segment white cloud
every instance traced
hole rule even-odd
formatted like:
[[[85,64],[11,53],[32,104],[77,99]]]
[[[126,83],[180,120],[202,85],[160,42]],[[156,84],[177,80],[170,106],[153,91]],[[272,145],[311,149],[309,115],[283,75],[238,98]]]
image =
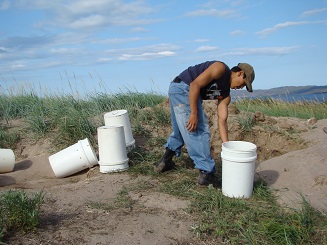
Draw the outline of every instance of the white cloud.
[[[97,59],[97,62],[101,63],[105,63],[110,61],[114,59],[111,58],[101,58]]]
[[[221,10],[213,9],[209,9],[207,10],[198,10],[186,13],[186,16],[196,17],[199,16],[208,16],[225,17],[230,17],[235,16],[236,12],[235,10],[229,9]]]
[[[128,26],[145,25],[157,22],[162,20],[156,19],[152,19],[148,16],[159,10],[156,7],[150,6],[143,1],[131,1],[127,2],[122,0],[74,0],[70,1],[58,0],[49,2],[48,0],[36,0],[32,1],[26,0],[21,0],[16,3],[16,7],[34,9],[40,9],[45,11],[47,21],[40,22],[37,26],[48,28],[52,26],[75,29],[84,29],[92,30],[98,28],[107,28],[113,26]]]
[[[148,60],[155,59],[172,56],[176,54],[176,52],[175,51],[180,49],[180,47],[172,44],[156,44],[158,45],[153,45],[134,48],[120,49],[115,49],[107,50],[104,52],[105,56],[104,58],[102,53],[101,63],[107,60],[119,60],[123,61],[128,60]]]
[[[281,29],[286,28],[291,26],[295,26],[311,24],[318,23],[316,22],[303,21],[301,22],[287,22],[276,24],[275,26],[261,30],[261,31],[256,32],[256,34],[262,37],[264,37],[272,33]]]
[[[211,41],[208,39],[197,39],[193,41],[196,42],[201,43]]]
[[[319,9],[315,9],[307,11],[305,11],[300,15],[303,17],[307,17],[319,14],[323,12],[326,12],[327,10],[327,8],[323,8]]]
[[[0,47],[0,53],[7,53],[8,51],[8,49],[4,47]]]
[[[16,70],[25,68],[26,66],[23,64],[13,64],[13,66],[12,64],[10,68],[13,70]]]
[[[287,47],[272,47],[252,48],[246,48],[234,49],[233,51],[226,53],[223,54],[223,56],[238,56],[257,55],[275,56],[286,55],[292,53],[293,53],[301,47],[297,46],[289,46]]]
[[[99,44],[107,44],[105,45],[119,44],[131,42],[136,42],[142,40],[144,40],[138,37],[131,37],[127,38],[113,38],[101,39],[92,41],[92,43]]]
[[[198,47],[195,51],[196,52],[207,52],[211,51],[218,50],[218,47],[212,46],[202,46]]]
[[[148,30],[142,27],[134,27],[136,28],[132,28],[131,31],[132,32],[148,32]]]
[[[77,48],[68,48],[62,47],[60,48],[54,48],[50,49],[50,51],[52,54],[59,55],[79,55],[81,54],[81,50]]]
[[[119,57],[119,60],[125,60],[123,61],[130,60],[148,60],[160,58],[171,56],[175,55],[175,52],[169,51],[161,51],[159,52],[155,52],[151,53],[151,52],[139,54],[134,55],[132,54],[124,54]]]
[[[233,30],[235,31],[231,31],[229,34],[232,36],[239,36],[244,34],[245,32],[241,30]]]
[[[72,22],[69,26],[74,29],[90,28],[95,27],[101,26],[106,23],[106,19],[104,16],[98,15],[89,15],[91,16],[82,17]]]

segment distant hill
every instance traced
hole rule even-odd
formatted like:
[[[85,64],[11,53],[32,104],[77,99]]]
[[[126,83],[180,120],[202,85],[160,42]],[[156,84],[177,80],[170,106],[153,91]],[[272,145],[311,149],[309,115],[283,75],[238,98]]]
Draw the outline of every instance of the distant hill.
[[[305,95],[322,94],[326,94],[327,97],[327,86],[282,86],[284,87],[279,87],[263,90],[261,89],[255,90],[251,93],[247,92],[246,89],[238,90],[232,90],[231,92],[231,96],[234,97],[257,98],[258,97],[272,97],[288,95],[290,96],[295,95]]]

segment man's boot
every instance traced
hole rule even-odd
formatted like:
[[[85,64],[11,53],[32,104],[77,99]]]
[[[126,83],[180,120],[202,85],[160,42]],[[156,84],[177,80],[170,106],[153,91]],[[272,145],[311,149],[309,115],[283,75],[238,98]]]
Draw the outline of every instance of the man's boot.
[[[171,170],[175,167],[175,164],[173,160],[172,159],[174,155],[175,157],[175,152],[171,150],[168,148],[166,148],[166,150],[164,154],[161,159],[157,162],[155,167],[155,171],[159,173]]]
[[[215,187],[217,187],[219,185],[218,181],[219,183],[218,177],[213,173],[206,173],[200,170],[200,173],[198,177],[198,184],[201,186],[209,186],[207,185],[211,184]]]

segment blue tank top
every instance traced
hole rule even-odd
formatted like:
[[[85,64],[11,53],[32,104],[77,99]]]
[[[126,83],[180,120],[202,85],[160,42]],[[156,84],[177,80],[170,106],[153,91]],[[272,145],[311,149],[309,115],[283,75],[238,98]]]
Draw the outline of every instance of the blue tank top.
[[[220,100],[225,98],[229,96],[230,94],[230,81],[231,71],[229,67],[225,64],[223,63],[225,66],[225,71],[223,75],[218,79],[212,81],[205,87],[200,90],[200,95],[203,100],[216,100],[216,99]],[[212,64],[218,61],[206,61],[206,62],[192,66],[189,67],[177,76],[182,80],[182,81],[189,85],[203,72]]]

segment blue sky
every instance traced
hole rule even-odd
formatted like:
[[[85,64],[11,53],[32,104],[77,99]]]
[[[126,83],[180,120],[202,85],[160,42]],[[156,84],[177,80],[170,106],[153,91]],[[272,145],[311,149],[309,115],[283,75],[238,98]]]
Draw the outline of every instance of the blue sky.
[[[327,53],[327,0],[206,0],[202,1],[194,0],[76,0],[0,0],[0,83],[2,92],[12,88],[29,87],[45,93],[69,93],[118,92],[128,90],[143,92],[155,91],[166,94],[170,81],[183,70],[189,66],[208,60],[221,60],[231,67],[240,62],[248,62],[255,68],[256,78],[253,85],[254,89],[265,89],[283,86],[326,85]]]

